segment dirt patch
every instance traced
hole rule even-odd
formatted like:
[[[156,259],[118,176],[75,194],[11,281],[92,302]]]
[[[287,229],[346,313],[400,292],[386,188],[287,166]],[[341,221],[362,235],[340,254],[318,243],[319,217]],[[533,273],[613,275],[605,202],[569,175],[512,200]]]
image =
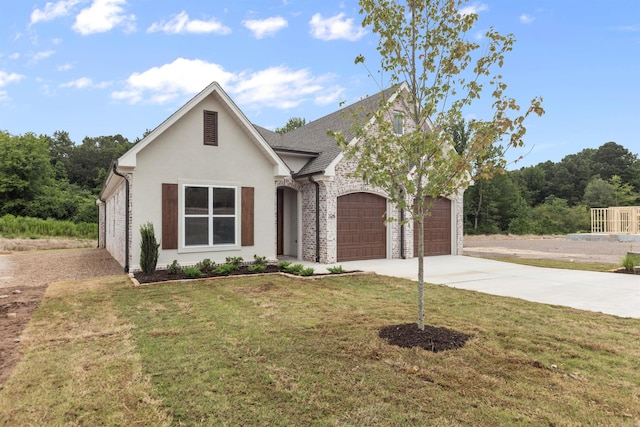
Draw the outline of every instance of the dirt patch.
[[[393,325],[382,328],[378,334],[390,344],[406,348],[410,348],[419,347],[428,351],[437,352],[457,349],[462,348],[472,336],[445,328],[431,326],[425,325],[423,330],[419,329],[417,323],[407,323],[409,324]]]
[[[539,259],[551,259],[565,261],[603,263],[620,265],[623,258],[627,252],[640,249],[640,242],[576,241],[568,241],[565,236],[555,236],[551,235],[537,236],[483,235],[479,236],[464,236],[464,255],[483,257],[487,258],[504,257]]]
[[[103,249],[78,249],[78,245],[85,246],[82,241],[45,240],[41,241],[34,240],[28,241],[35,247],[45,248],[49,244],[57,248],[75,247],[76,249],[26,251],[12,252],[13,244],[6,245],[8,239],[0,239],[0,386],[5,382],[20,356],[19,350],[21,334],[34,312],[38,307],[49,284],[62,281],[72,281],[96,277],[123,274],[123,268]],[[23,243],[13,242],[17,246],[24,247]],[[95,248],[95,241],[91,246]]]

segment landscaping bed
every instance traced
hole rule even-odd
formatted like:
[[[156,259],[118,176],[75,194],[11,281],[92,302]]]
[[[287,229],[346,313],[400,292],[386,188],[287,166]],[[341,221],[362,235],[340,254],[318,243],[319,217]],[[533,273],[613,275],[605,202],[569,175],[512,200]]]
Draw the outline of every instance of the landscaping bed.
[[[186,274],[185,271],[171,272],[166,269],[159,269],[152,273],[148,274],[140,271],[133,273],[133,277],[141,284],[157,282],[208,278],[213,277],[221,277],[253,274],[257,273],[249,270],[249,265],[244,265],[226,274],[221,274],[214,271],[208,271],[202,272],[196,277],[191,277]],[[265,270],[259,273],[271,273],[284,272],[285,270],[275,265],[270,264],[266,266]]]

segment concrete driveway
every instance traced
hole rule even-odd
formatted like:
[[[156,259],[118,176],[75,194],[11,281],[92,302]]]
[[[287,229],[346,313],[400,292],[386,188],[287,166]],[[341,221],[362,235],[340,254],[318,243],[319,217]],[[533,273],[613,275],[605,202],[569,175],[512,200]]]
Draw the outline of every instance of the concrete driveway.
[[[519,298],[530,301],[563,306],[626,317],[640,318],[640,276],[635,275],[555,269],[534,267],[464,256],[439,256],[425,258],[425,281],[431,283],[503,296]],[[417,259],[405,260],[380,260],[343,262],[335,264],[342,265],[345,270],[359,270],[373,272],[378,274],[417,280]],[[303,263],[315,268],[317,273],[325,271],[327,266],[310,263]]]

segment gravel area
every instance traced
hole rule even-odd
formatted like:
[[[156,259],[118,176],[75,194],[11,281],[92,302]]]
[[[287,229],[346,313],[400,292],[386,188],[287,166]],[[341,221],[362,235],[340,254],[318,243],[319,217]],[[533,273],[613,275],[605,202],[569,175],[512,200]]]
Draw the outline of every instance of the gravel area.
[[[103,249],[71,249],[10,252],[4,247],[0,246],[0,388],[8,376],[20,357],[19,348],[21,334],[34,312],[38,307],[49,284],[62,281],[72,281],[104,276],[123,274],[123,268]],[[74,246],[70,241],[65,247]]]
[[[566,261],[603,263],[621,265],[622,259],[628,251],[640,251],[640,242],[579,241],[568,241],[565,236],[516,236],[494,235],[482,236],[464,236],[464,255],[490,258],[501,257],[508,257],[538,259],[553,259]]]

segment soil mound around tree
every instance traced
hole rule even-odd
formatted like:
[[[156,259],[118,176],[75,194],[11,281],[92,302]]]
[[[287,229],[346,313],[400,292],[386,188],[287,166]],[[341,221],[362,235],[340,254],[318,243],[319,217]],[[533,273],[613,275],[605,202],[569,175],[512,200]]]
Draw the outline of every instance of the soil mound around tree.
[[[435,353],[442,351],[461,349],[472,336],[445,328],[430,326],[426,324],[423,331],[419,329],[417,323],[408,323],[406,324],[394,325],[386,326],[380,330],[379,336],[384,339],[390,344],[405,348],[419,347]]]

